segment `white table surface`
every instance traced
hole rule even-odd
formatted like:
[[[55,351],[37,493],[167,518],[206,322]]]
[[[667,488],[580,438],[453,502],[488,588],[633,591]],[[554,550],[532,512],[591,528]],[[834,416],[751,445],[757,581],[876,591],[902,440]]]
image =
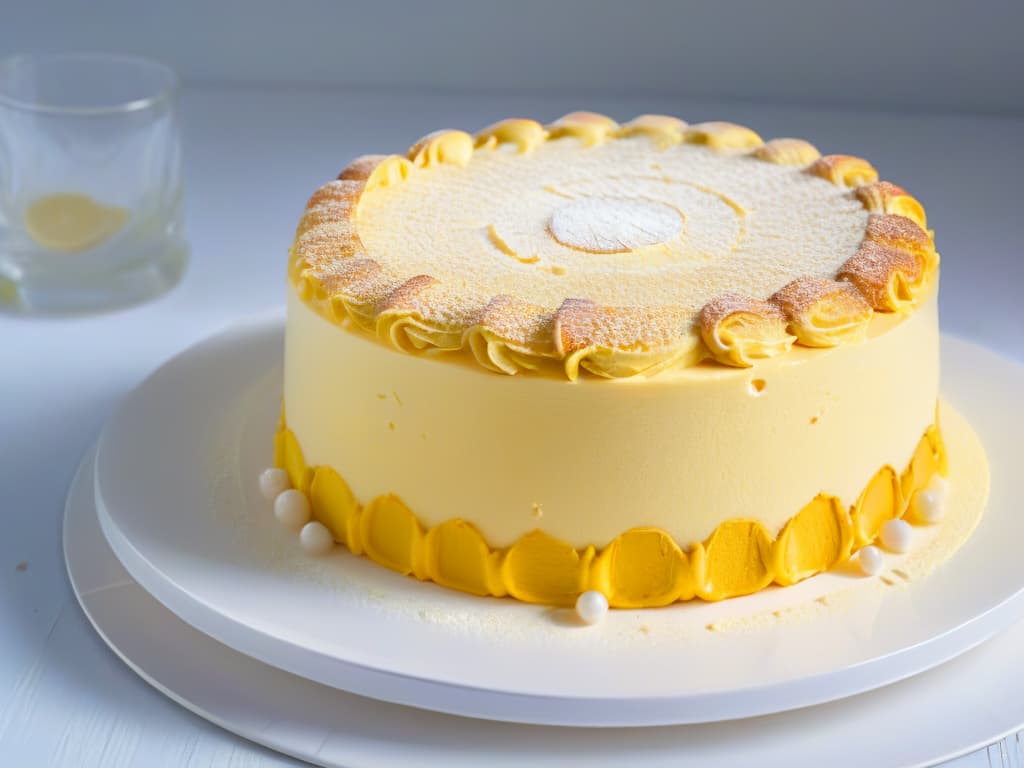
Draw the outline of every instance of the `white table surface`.
[[[523,115],[546,121],[574,108],[595,109],[623,120],[639,112],[668,112],[693,122],[721,118],[751,125],[764,136],[805,136],[824,151],[867,155],[883,174],[916,194],[925,204],[943,257],[942,322],[944,330],[984,344],[1024,362],[1024,250],[1017,241],[1024,217],[1020,181],[1024,176],[1024,119],[933,115],[860,114],[659,99],[655,96],[538,98],[456,93],[278,90],[186,90],[182,97],[187,183],[187,227],[193,257],[184,282],[163,298],[139,307],[110,314],[72,318],[27,318],[0,314],[0,565],[0,766],[284,766],[298,763],[248,743],[197,718],[148,687],[109,652],[84,619],[68,587],[61,554],[60,525],[65,493],[75,468],[120,396],[169,356],[237,318],[283,302],[286,249],[307,197],[358,153],[400,151],[424,133],[441,126],[475,129],[504,116]],[[1024,766],[1024,747],[1019,737],[948,764],[958,766]]]

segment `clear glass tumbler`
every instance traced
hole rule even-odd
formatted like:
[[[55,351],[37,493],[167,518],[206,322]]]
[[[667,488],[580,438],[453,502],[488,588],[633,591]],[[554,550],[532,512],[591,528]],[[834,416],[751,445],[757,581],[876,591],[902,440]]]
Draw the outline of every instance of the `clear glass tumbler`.
[[[134,57],[103,54],[18,55],[0,62],[0,309],[36,312],[85,312],[133,304],[165,292],[181,278],[189,252],[183,234],[181,148],[175,108],[177,80],[173,71],[159,63]]]

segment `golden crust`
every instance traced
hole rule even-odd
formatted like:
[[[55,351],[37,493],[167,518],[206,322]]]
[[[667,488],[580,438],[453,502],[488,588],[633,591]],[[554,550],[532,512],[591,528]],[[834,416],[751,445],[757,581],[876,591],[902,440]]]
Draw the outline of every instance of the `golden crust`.
[[[552,331],[553,315],[542,308],[508,295],[497,295],[485,306],[465,333],[465,342],[479,364],[491,370],[508,374],[515,374],[522,370],[537,369],[543,359],[556,357],[554,340]]]
[[[349,319],[406,351],[467,349],[483,367],[511,374],[557,360],[571,379],[583,369],[600,376],[615,377],[652,373],[668,366],[692,364],[705,356],[730,366],[750,366],[759,358],[784,353],[795,342],[809,346],[828,346],[862,339],[872,311],[909,312],[939,264],[920,204],[897,185],[877,181],[877,172],[861,158],[837,155],[819,157],[816,148],[799,139],[777,139],[764,144],[752,130],[726,122],[691,125],[669,116],[643,115],[620,126],[603,115],[576,112],[545,126],[525,119],[502,120],[472,136],[461,131],[439,131],[425,136],[403,155],[368,155],[357,159],[313,194],[298,225],[288,273],[302,297],[338,323]],[[862,245],[831,279],[797,278],[767,300],[735,295],[720,296],[701,308],[666,306],[604,306],[582,297],[566,298],[556,312],[504,294],[481,300],[454,295],[432,275],[393,275],[367,253],[358,232],[359,204],[368,190],[400,184],[413,173],[428,173],[434,165],[470,165],[473,153],[512,144],[520,154],[532,151],[543,141],[565,136],[578,137],[583,147],[620,138],[646,138],[663,149],[682,141],[703,144],[716,151],[749,151],[757,160],[796,167],[836,184],[854,187],[854,195],[870,213]]]
[[[360,181],[365,182],[380,163],[389,157],[386,155],[382,155],[374,154],[361,156],[352,161],[347,167],[342,170],[338,176],[338,180],[355,181]]]
[[[332,278],[346,259],[365,255],[355,222],[355,214],[365,181],[338,180],[324,185],[314,193],[298,226],[292,248],[288,275],[297,285],[302,296],[307,299],[319,293],[330,296],[333,290]]]
[[[876,311],[906,313],[912,310],[922,287],[924,272],[922,263],[915,255],[904,250],[871,240],[865,240],[855,255],[845,262],[839,271],[838,278],[850,282]]]
[[[575,380],[581,367],[599,376],[614,378],[654,372],[668,365],[690,358],[695,362],[697,351],[697,340],[690,331],[690,313],[677,307],[612,307],[599,305],[587,299],[565,299],[555,314],[553,324],[555,351],[563,359],[566,376]]]
[[[524,301],[516,297],[507,295],[499,295],[492,298],[478,315],[476,324],[481,329],[485,329],[502,341],[544,356],[554,356],[554,341],[551,331],[552,314],[541,307]],[[533,323],[524,323],[523,318],[531,319]]]
[[[901,187],[886,181],[880,181],[859,187],[854,193],[868,211],[878,214],[892,214],[908,218],[916,224],[923,230],[927,230],[927,224],[925,212],[921,204]]]
[[[432,316],[428,323],[424,317],[431,313],[431,309],[441,303],[433,294],[446,292],[443,285],[434,277],[427,275],[417,275],[396,286],[377,305],[375,331],[379,337],[405,352],[415,352],[430,349],[448,351],[460,349],[463,344],[464,329],[478,314],[472,307],[464,307],[462,312],[449,313],[444,317]]]
[[[919,257],[923,262],[927,262],[935,251],[930,237],[919,225],[902,215],[876,214],[869,217],[864,239],[909,252]]]
[[[373,330],[376,322],[377,308],[389,293],[398,285],[398,281],[387,278],[377,261],[364,258],[351,258],[340,261],[334,265],[321,281],[324,291],[330,298],[332,315],[338,320],[349,316],[361,327],[366,330]]]
[[[783,311],[789,322],[788,329],[802,346],[829,347],[848,342],[861,341],[866,337],[867,328],[873,313],[871,304],[849,283],[811,277],[802,277],[791,282],[774,294],[771,301]]]
[[[296,239],[308,232],[315,229],[337,225],[349,224],[352,230],[352,236],[355,236],[353,220],[355,208],[364,186],[362,182],[339,180],[322,185],[310,198],[296,231]]]
[[[878,173],[868,161],[858,157],[843,155],[828,155],[820,158],[808,168],[809,172],[835,184],[850,187],[857,187],[878,181]]]
[[[429,275],[418,275],[410,278],[393,289],[377,306],[378,316],[404,310],[417,309],[419,305],[418,298],[425,291],[440,283],[437,279]]]
[[[756,359],[771,357],[784,353],[792,346],[795,338],[788,333],[786,316],[776,304],[733,294],[727,294],[714,299],[703,307],[699,316],[701,335],[711,354],[719,362],[730,366],[751,367]]]

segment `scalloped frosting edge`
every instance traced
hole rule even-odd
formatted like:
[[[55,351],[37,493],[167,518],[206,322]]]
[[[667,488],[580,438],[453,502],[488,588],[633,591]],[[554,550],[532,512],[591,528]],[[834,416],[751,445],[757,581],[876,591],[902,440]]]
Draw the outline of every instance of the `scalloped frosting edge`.
[[[285,469],[294,488],[307,495],[314,519],[328,528],[337,543],[391,570],[475,595],[513,598],[530,603],[571,606],[583,591],[599,590],[614,608],[656,607],[694,599],[715,601],[754,593],[772,584],[792,585],[844,562],[860,549],[877,541],[885,521],[904,518],[916,523],[909,514],[915,494],[926,488],[935,475],[948,476],[948,466],[938,420],[926,429],[902,473],[887,465],[880,468],[849,507],[835,496],[820,492],[783,525],[775,537],[758,520],[738,518],[721,522],[707,539],[684,548],[662,529],[641,526],[623,532],[606,546],[577,548],[536,529],[506,548],[491,547],[470,520],[450,519],[432,527],[425,526],[396,494],[383,494],[362,505],[339,473],[333,467],[307,467],[299,443],[282,418],[274,439],[274,466]]]
[[[764,142],[751,129],[724,121],[689,125],[676,117],[643,114],[622,125],[597,113],[573,112],[545,126],[531,119],[504,119],[472,135],[458,130],[435,131],[413,144],[406,155],[361,156],[310,197],[290,252],[289,277],[304,301],[330,321],[372,333],[403,352],[468,352],[484,368],[509,375],[559,365],[571,381],[583,370],[607,379],[654,374],[669,367],[689,366],[708,358],[726,366],[750,367],[759,359],[784,353],[793,345],[826,347],[863,340],[872,312],[911,313],[934,282],[940,263],[921,203],[899,186],[878,179],[878,173],[865,159],[844,155],[823,156],[805,140],[784,138]],[[839,268],[834,280],[818,281],[813,291],[806,288],[811,278],[798,278],[768,299],[728,295],[714,298],[697,313],[679,307],[600,307],[584,297],[566,299],[554,312],[509,296],[495,296],[479,307],[461,303],[462,310],[439,317],[432,309],[431,296],[450,296],[441,282],[426,274],[400,280],[386,273],[361,244],[357,222],[360,200],[370,191],[395,185],[439,165],[469,166],[475,153],[513,144],[518,153],[531,152],[544,142],[573,136],[586,148],[614,139],[644,136],[660,149],[683,142],[704,145],[712,151],[746,155],[758,161],[790,166],[843,187],[871,213],[860,249]],[[564,344],[566,327],[572,330],[572,344]]]

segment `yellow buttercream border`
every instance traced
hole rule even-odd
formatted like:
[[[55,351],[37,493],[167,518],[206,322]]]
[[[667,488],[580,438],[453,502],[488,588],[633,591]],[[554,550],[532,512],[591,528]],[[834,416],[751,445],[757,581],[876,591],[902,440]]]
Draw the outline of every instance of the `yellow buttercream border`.
[[[899,186],[883,180],[867,160],[846,155],[822,155],[806,141],[786,137],[765,142],[750,128],[726,122],[687,123],[671,116],[642,115],[622,125],[602,114],[575,111],[547,125],[521,118],[500,121],[472,135],[460,130],[437,131],[416,142],[405,154],[360,156],[310,197],[290,251],[288,276],[302,300],[331,322],[374,334],[404,353],[469,351],[482,367],[509,375],[558,364],[571,381],[583,370],[605,378],[653,375],[668,367],[694,365],[707,358],[723,365],[750,367],[759,359],[785,353],[795,344],[824,348],[860,341],[873,312],[911,314],[937,281],[939,258],[921,203]],[[662,149],[677,144],[703,145],[710,151],[788,167],[843,187],[871,215],[860,247],[828,280],[799,276],[771,297],[724,294],[705,304],[694,323],[690,307],[600,306],[585,296],[567,296],[557,310],[538,308],[515,296],[497,295],[483,303],[447,289],[438,278],[427,274],[398,274],[365,247],[359,235],[359,212],[364,195],[384,193],[414,176],[444,165],[468,168],[475,155],[509,145],[520,155],[533,152],[544,143],[574,137],[583,151],[607,142],[640,136]]]
[[[927,486],[935,474],[947,476],[946,453],[937,421],[927,429],[902,473],[883,465],[850,507],[836,497],[822,492],[790,518],[775,537],[757,520],[737,518],[721,522],[707,539],[684,548],[658,527],[638,527],[623,532],[599,551],[592,546],[579,549],[535,529],[507,548],[491,548],[472,522],[454,518],[427,529],[399,497],[386,493],[361,506],[340,474],[329,466],[307,467],[297,438],[281,419],[274,441],[274,465],[286,469],[293,486],[308,496],[314,518],[326,526],[339,544],[392,570],[472,594],[515,598],[524,602],[570,606],[582,591],[598,590],[606,596],[610,606],[620,608],[656,607],[696,598],[713,601],[754,593],[774,583],[784,587],[828,570],[877,538],[884,521],[905,516],[914,494]]]

